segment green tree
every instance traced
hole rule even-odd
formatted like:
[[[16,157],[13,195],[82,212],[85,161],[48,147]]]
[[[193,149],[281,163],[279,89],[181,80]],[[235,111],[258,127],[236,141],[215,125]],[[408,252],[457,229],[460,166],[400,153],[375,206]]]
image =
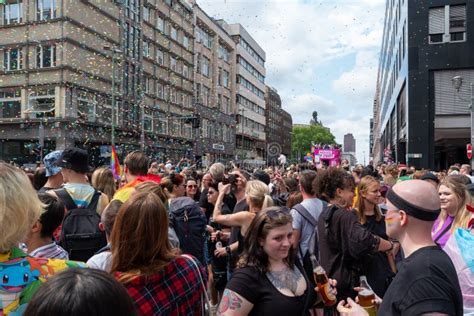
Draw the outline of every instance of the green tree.
[[[306,155],[305,154],[310,151],[312,143],[323,144],[335,144],[335,136],[330,132],[329,128],[325,127],[321,125],[310,125],[308,126],[303,126],[293,127],[292,134],[292,151],[295,157]]]

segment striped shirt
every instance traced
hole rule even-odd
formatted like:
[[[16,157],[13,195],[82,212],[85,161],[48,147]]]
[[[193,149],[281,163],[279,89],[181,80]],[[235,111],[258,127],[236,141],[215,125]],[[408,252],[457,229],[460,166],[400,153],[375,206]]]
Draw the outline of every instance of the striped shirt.
[[[46,245],[38,248],[30,252],[29,255],[36,258],[60,259],[62,259],[68,260],[68,253],[61,247],[54,242],[51,243]]]

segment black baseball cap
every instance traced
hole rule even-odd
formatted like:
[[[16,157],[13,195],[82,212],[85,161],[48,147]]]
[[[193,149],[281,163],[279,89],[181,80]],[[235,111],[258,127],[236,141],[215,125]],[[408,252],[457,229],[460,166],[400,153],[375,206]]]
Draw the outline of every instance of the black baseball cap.
[[[79,173],[85,173],[89,172],[88,154],[87,151],[79,148],[68,148],[63,151],[61,155],[56,162],[56,165],[63,168],[72,170]]]

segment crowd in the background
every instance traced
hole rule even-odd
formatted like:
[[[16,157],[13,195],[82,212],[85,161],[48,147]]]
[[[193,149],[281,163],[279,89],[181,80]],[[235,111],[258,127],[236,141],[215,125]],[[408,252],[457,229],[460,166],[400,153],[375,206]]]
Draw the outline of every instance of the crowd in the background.
[[[454,165],[445,171],[418,170],[404,165],[351,166],[344,160],[340,167],[317,168],[308,163],[245,170],[232,163],[215,163],[205,168],[198,168],[186,159],[176,162],[150,160],[142,151],[129,152],[123,160],[123,173],[118,177],[107,165],[91,170],[87,151],[75,148],[48,153],[35,171],[0,162],[0,315],[347,315],[415,315],[435,313],[442,315],[474,315],[474,178],[469,165]],[[366,303],[363,298],[368,289],[375,295]]]

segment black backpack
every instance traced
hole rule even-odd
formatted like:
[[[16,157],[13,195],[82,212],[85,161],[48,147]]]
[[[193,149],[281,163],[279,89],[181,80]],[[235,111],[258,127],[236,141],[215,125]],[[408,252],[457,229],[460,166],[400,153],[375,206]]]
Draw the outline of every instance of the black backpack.
[[[67,211],[62,224],[60,239],[60,244],[69,254],[69,259],[72,260],[85,262],[99,250],[107,245],[105,232],[99,230],[100,216],[96,210],[101,193],[96,190],[87,208],[78,208],[68,192],[64,189],[60,189],[54,191],[65,206]]]
[[[307,252],[303,254],[300,246],[298,251],[299,251],[302,261],[303,267],[310,281],[315,288],[316,284],[313,276],[313,266],[310,257],[313,253],[319,261],[319,241],[317,227],[317,219],[314,218],[302,204],[298,204],[292,207],[296,211],[313,227],[313,232],[310,238],[309,248]],[[322,205],[322,210],[325,210],[327,206],[327,202],[321,199]]]
[[[207,220],[205,215],[202,211],[197,202],[188,197],[179,197],[171,201],[169,206],[170,216],[170,224],[174,229],[179,240],[180,248],[184,253],[192,255],[200,261],[204,267],[206,264],[204,258],[204,245]]]

